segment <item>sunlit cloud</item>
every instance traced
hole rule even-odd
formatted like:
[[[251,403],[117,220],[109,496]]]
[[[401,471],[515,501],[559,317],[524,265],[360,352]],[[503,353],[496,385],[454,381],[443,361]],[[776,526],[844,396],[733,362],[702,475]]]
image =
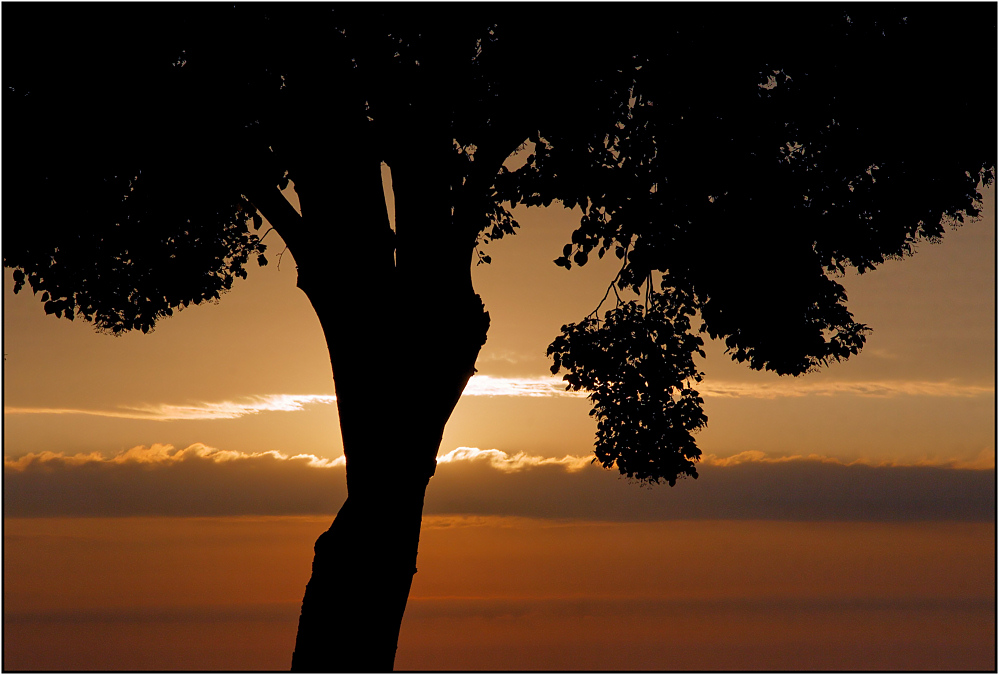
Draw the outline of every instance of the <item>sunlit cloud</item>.
[[[509,473],[540,466],[559,466],[570,472],[576,472],[591,464],[593,457],[589,456],[583,457],[568,455],[561,458],[536,456],[521,452],[511,455],[503,451],[495,449],[483,449],[462,446],[436,457],[438,464],[445,464],[455,462],[466,462],[483,461],[488,463],[492,468]]]
[[[470,380],[463,393],[464,396],[515,396],[538,397],[586,397],[586,392],[571,392],[565,390],[566,384],[558,378],[550,377],[517,378],[501,377],[486,375],[474,375]]]
[[[697,392],[706,397],[772,399],[782,397],[831,396],[840,395],[883,398],[899,396],[974,397],[994,394],[994,388],[989,386],[970,385],[947,381],[867,381],[845,382],[814,382],[807,379],[783,379],[770,383],[736,382],[706,380],[696,385]],[[586,392],[566,391],[566,384],[558,377],[540,377],[520,378],[474,375],[463,393],[467,396],[586,397]]]
[[[335,402],[336,397],[332,395],[298,395],[276,394],[274,395],[248,397],[238,402],[226,401],[215,403],[201,403],[184,406],[162,404],[154,406],[132,408],[138,411],[147,413],[159,419],[231,419],[266,412],[279,411],[283,412],[302,411],[306,405],[318,403],[329,404]]]
[[[80,453],[72,455],[48,451],[37,453],[29,453],[15,459],[4,459],[4,469],[16,472],[39,468],[75,467],[87,464],[116,465],[171,465],[193,458],[197,458],[219,463],[266,458],[283,461],[303,461],[308,466],[318,468],[329,468],[345,465],[345,460],[343,456],[333,459],[321,458],[311,454],[288,455],[275,450],[251,453],[217,449],[201,443],[195,443],[183,449],[177,449],[172,445],[155,443],[149,446],[137,446],[109,457],[96,453]]]
[[[336,402],[336,397],[332,395],[303,395],[275,394],[272,395],[244,397],[235,401],[201,402],[184,405],[161,404],[138,406],[122,406],[113,410],[103,410],[68,408],[24,407],[4,407],[4,414],[77,414],[106,417],[158,421],[228,419],[234,419],[263,412],[290,412],[304,410],[306,406],[314,404],[330,404]]]
[[[307,453],[291,455],[275,450],[250,453],[216,448],[197,442],[179,450],[169,444],[155,443],[149,446],[136,446],[108,457],[96,452],[71,454],[48,451],[26,454],[13,459],[4,458],[4,469],[12,471],[55,466],[75,467],[87,464],[121,465],[126,464],[153,465],[167,465],[195,458],[221,463],[267,458],[278,461],[303,461],[308,467],[329,468],[345,466],[345,457],[323,458]],[[845,467],[862,466],[878,468],[889,467],[931,467],[955,469],[994,469],[996,454],[991,448],[983,448],[976,457],[923,458],[906,461],[876,460],[861,458],[850,461],[818,454],[772,455],[760,451],[750,450],[727,456],[706,453],[700,458],[699,466],[732,467],[745,464],[779,464],[791,462],[805,462],[833,464]],[[487,465],[491,468],[506,473],[518,472],[537,467],[555,467],[574,474],[595,462],[593,454],[555,457],[528,454],[522,451],[513,454],[500,450],[461,446],[437,456],[438,465],[463,463]]]
[[[804,454],[772,456],[760,451],[745,451],[730,456],[722,457],[708,453],[701,456],[700,465],[720,467],[730,467],[748,463],[775,464],[790,462],[813,462],[838,465],[846,467],[861,466],[877,468],[892,467],[930,467],[956,469],[994,469],[996,456],[992,449],[984,448],[973,458],[961,457],[935,458],[926,457],[915,459],[911,458],[906,461],[860,458],[850,461],[844,461],[839,458],[812,453]]]
[[[782,397],[825,396],[843,395],[878,398],[888,398],[902,395],[911,396],[954,397],[962,398],[993,395],[995,390],[989,386],[959,384],[954,382],[908,381],[810,382],[806,380],[783,380],[772,384],[763,383],[713,382],[705,380],[696,387],[703,396],[713,397],[770,399]]]
[[[95,452],[69,455],[50,451],[26,454],[15,459],[4,459],[4,468],[11,471],[23,471],[30,468],[60,465],[72,467],[88,464],[120,465],[127,464],[168,465],[196,457],[218,463],[265,458],[282,461],[304,460],[308,466],[318,468],[330,468],[345,465],[345,458],[341,456],[334,459],[321,458],[311,454],[288,455],[275,450],[250,453],[214,448],[201,443],[196,443],[180,450],[171,445],[155,443],[149,446],[137,446],[111,456],[105,456]],[[578,471],[590,464],[593,458],[568,455],[561,458],[537,456],[521,452],[512,455],[498,449],[483,449],[462,446],[436,457],[438,464],[465,462],[482,462],[497,470],[508,473],[541,466],[559,466],[570,472]]]
[[[698,392],[704,397],[768,399],[813,396],[855,396],[873,398],[890,398],[900,396],[920,396],[965,398],[994,395],[994,388],[989,386],[961,384],[955,382],[905,381],[815,382],[783,379],[772,383],[705,381],[697,385]],[[74,408],[8,406],[3,409],[6,415],[48,414],[53,415],[84,415],[126,419],[158,421],[236,419],[265,412],[296,412],[317,404],[328,405],[336,402],[335,395],[272,394],[215,402],[200,402],[181,405],[164,403],[152,405],[124,406],[109,410]],[[534,377],[518,378],[476,375],[470,379],[462,395],[480,397],[581,398],[587,396],[586,392],[566,391],[564,382],[555,377]]]
[[[779,464],[791,462],[806,462],[832,464],[844,467],[859,466],[876,468],[893,467],[930,467],[954,469],[995,469],[995,451],[984,447],[975,458],[923,458],[906,461],[860,458],[849,461],[816,453],[787,455],[773,455],[753,450],[722,457],[709,453],[702,455],[698,465],[713,467],[731,467],[747,463],[766,464]],[[499,449],[483,449],[463,446],[437,456],[438,464],[465,462],[482,462],[497,470],[509,473],[542,466],[560,467],[570,473],[580,471],[594,462],[594,455],[566,455],[560,458],[531,455],[521,452],[512,455]]]

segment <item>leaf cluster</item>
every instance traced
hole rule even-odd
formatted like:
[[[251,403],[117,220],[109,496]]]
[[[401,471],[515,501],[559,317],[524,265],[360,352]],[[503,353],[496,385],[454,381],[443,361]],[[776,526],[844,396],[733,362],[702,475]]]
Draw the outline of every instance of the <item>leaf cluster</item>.
[[[45,21],[45,39],[25,39],[7,63],[4,96],[5,165],[4,266],[14,267],[15,293],[27,285],[42,300],[46,313],[93,322],[98,330],[116,334],[135,329],[149,332],[157,320],[191,304],[217,300],[239,278],[245,278],[249,259],[266,264],[258,230],[263,220],[236,185],[234,165],[241,159],[232,135],[222,134],[224,108],[235,105],[239,91],[220,94],[214,75],[199,71],[199,62],[172,42],[182,32],[181,19],[163,8],[120,7],[117,11],[124,24],[155,23],[158,31],[119,34],[107,42],[81,30],[77,10],[68,8]],[[12,20],[31,9],[14,8]],[[247,120],[239,119],[226,124],[243,128]],[[275,185],[280,173],[272,166]]]
[[[698,477],[694,462],[700,455],[692,434],[706,425],[707,419],[702,410],[703,401],[693,386],[703,378],[693,361],[694,354],[703,355],[701,338],[691,333],[689,318],[694,311],[689,298],[680,293],[653,293],[647,307],[634,301],[623,303],[604,313],[603,320],[593,317],[562,327],[562,332],[547,349],[553,359],[552,374],[564,369],[567,390],[588,392],[593,406],[590,414],[597,419],[595,456],[605,468],[616,466],[621,473],[643,482],[656,483],[662,480],[673,486],[679,477]]]

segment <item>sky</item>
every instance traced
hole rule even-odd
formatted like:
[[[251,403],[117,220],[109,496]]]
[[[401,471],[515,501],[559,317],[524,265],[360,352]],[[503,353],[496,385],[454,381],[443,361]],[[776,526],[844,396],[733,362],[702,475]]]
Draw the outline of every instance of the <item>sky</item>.
[[[707,341],[701,390],[710,423],[696,438],[703,453],[698,479],[647,488],[590,463],[595,428],[587,402],[551,377],[545,349],[563,325],[594,310],[616,270],[610,258],[567,271],[552,264],[579,218],[561,207],[516,209],[520,232],[486,247],[494,262],[473,268],[473,282],[491,315],[491,328],[474,376],[445,431],[427,498],[418,566],[396,662],[397,669],[936,670],[995,669],[995,191],[989,188],[983,218],[947,233],[942,244],[921,243],[915,257],[842,278],[855,318],[875,329],[861,355],[797,379],[755,372],[730,360],[719,343]],[[269,266],[254,270],[218,303],[186,308],[145,335],[105,336],[85,324],[47,316],[28,290],[13,296],[11,271],[4,275],[4,668],[73,670],[288,669],[314,539],[325,530],[346,494],[332,378],[321,327],[296,282],[294,260],[271,232]]]

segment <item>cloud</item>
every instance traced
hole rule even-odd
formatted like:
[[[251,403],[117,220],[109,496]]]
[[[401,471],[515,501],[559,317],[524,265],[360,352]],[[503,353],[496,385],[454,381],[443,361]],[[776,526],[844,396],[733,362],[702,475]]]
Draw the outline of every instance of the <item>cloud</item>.
[[[234,419],[263,412],[282,411],[287,412],[304,410],[305,406],[318,403],[329,404],[336,402],[336,397],[332,395],[303,395],[276,394],[272,395],[244,397],[236,401],[202,402],[186,405],[161,404],[142,406],[121,406],[115,410],[95,410],[67,408],[21,407],[4,407],[4,414],[80,414],[107,417],[159,421],[221,419]]]
[[[701,465],[725,467],[734,466],[748,462],[755,462],[772,464],[793,461],[811,461],[838,464],[845,466],[894,467],[905,467],[920,466],[957,469],[995,469],[995,452],[989,448],[983,448],[974,459],[961,458],[937,459],[925,458],[913,461],[901,462],[888,460],[878,461],[862,458],[849,462],[844,462],[840,459],[817,454],[780,456],[774,457],[760,451],[744,451],[731,456],[721,457],[709,453],[701,456]]]
[[[428,513],[457,513],[618,521],[641,521],[701,519],[816,521],[901,521],[940,520],[993,522],[995,517],[995,470],[959,469],[942,465],[875,465],[863,462],[846,463],[822,456],[773,457],[758,453],[743,453],[731,458],[706,457],[699,467],[700,478],[679,481],[675,487],[637,485],[613,471],[589,464],[571,474],[563,465],[548,464],[502,475],[486,461],[466,461],[440,467],[425,500]]]
[[[885,398],[899,396],[970,397],[994,395],[994,388],[990,386],[970,385],[947,381],[899,381],[814,382],[806,379],[781,379],[772,383],[732,382],[707,380],[696,385],[696,389],[705,397],[774,399],[780,397],[824,396],[846,395]],[[556,377],[513,378],[484,375],[474,375],[462,395],[469,396],[585,397],[587,393],[566,391],[564,382]]]
[[[821,456],[774,457],[752,452],[723,458],[707,455],[699,467],[700,479],[680,481],[674,488],[640,486],[590,462],[592,456],[542,457],[521,452],[462,447],[440,454],[439,465],[426,497],[427,515],[495,515],[616,521],[643,521],[697,519],[731,519],[885,521],[942,520],[993,522],[995,502],[994,470],[959,469],[943,465],[876,465],[860,462],[847,463]],[[277,451],[245,453],[195,444],[183,449],[156,443],[106,457],[96,454],[33,453],[4,461],[4,507],[6,516],[99,516],[152,515],[189,516],[334,514],[346,497],[342,458],[328,459],[306,454],[291,456]]]
[[[4,459],[4,509],[7,516],[160,516],[323,514],[336,512],[345,497],[343,458],[329,459],[307,454],[289,455],[276,451],[249,453],[218,449],[198,443],[179,450],[167,444],[140,445],[107,458],[98,454],[31,453],[15,459]]]
[[[912,381],[816,382],[787,379],[769,383],[706,381],[697,385],[698,392],[704,397],[773,399],[783,397],[826,396],[851,396],[889,398],[903,395],[965,398],[994,395],[994,387],[948,382]],[[321,404],[329,405],[336,402],[335,395],[297,394],[273,394],[245,397],[231,401],[193,403],[185,405],[167,404],[124,406],[111,410],[35,407],[4,407],[4,414],[17,415],[26,414],[85,415],[155,421],[233,419],[265,412],[289,412],[305,410],[306,406]],[[518,378],[475,375],[470,380],[462,396],[485,397],[555,397],[584,398],[587,392],[566,391],[564,382],[556,377],[536,377]]]
[[[953,382],[909,381],[810,382],[806,380],[783,380],[771,384],[761,383],[711,382],[707,380],[696,387],[703,396],[714,397],[739,398],[744,397],[770,399],[781,397],[823,396],[846,395],[865,397],[888,398],[902,395],[911,396],[955,397],[961,398],[994,395],[994,387],[958,384]]]
[[[484,450],[477,448],[462,446],[442,455],[437,456],[438,465],[456,462],[485,461],[494,469],[507,473],[515,472],[539,466],[559,466],[570,472],[576,472],[591,464],[592,456],[582,457],[567,455],[562,458],[544,457],[519,452],[512,456],[502,451],[495,449]]]
[[[539,397],[586,397],[586,392],[571,392],[565,390],[566,385],[561,379],[552,377],[513,378],[509,377],[499,377],[487,375],[474,375],[471,379],[463,392],[463,396],[516,396]]]
[[[330,468],[344,465],[346,460],[342,456],[335,459],[321,458],[311,454],[287,455],[278,451],[271,451],[248,453],[216,449],[200,443],[196,443],[179,450],[168,444],[153,444],[149,447],[137,446],[107,458],[99,453],[67,455],[48,451],[37,453],[28,453],[14,460],[4,458],[4,471],[24,471],[36,468],[51,468],[79,466],[84,464],[111,465],[143,464],[154,465],[167,465],[181,462],[194,457],[217,463],[268,458],[279,461],[302,460],[309,466],[317,468]]]

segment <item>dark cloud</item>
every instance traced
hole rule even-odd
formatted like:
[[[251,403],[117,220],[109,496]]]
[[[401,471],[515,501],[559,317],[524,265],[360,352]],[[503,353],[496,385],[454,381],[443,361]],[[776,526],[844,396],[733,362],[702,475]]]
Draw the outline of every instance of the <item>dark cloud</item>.
[[[311,457],[288,458],[277,453],[246,454],[225,452],[198,446],[175,451],[169,446],[155,446],[138,452],[134,448],[116,458],[103,460],[45,454],[32,460],[4,461],[4,516],[207,516],[316,514],[335,513],[346,496],[343,468],[310,466]]]
[[[647,521],[681,519],[753,519],[803,521],[892,521],[947,520],[989,522],[995,520],[995,471],[928,466],[872,466],[809,458],[775,461],[759,457],[731,463],[705,462],[700,468],[700,479],[647,488],[573,457],[544,461],[528,456],[469,449],[458,458],[440,464],[427,494],[426,514],[467,514],[619,521]],[[193,516],[334,514],[346,496],[342,466],[306,456],[289,457],[276,453],[246,454],[195,446],[182,450],[157,445],[152,449],[134,449],[110,459],[45,455],[4,461],[4,510],[7,517],[70,516]]]
[[[499,474],[484,462],[467,462],[441,466],[428,494],[426,508],[431,513],[505,514],[518,516],[623,521],[642,521],[684,519],[757,519],[803,521],[829,520],[846,521],[904,521],[927,520],[991,521],[995,519],[995,470],[973,470],[926,466],[875,466],[839,463],[805,458],[779,462],[748,461],[732,465],[704,465],[698,479],[681,481],[673,488],[664,485],[644,487],[594,465],[573,474],[557,466],[541,466],[515,473]]]

